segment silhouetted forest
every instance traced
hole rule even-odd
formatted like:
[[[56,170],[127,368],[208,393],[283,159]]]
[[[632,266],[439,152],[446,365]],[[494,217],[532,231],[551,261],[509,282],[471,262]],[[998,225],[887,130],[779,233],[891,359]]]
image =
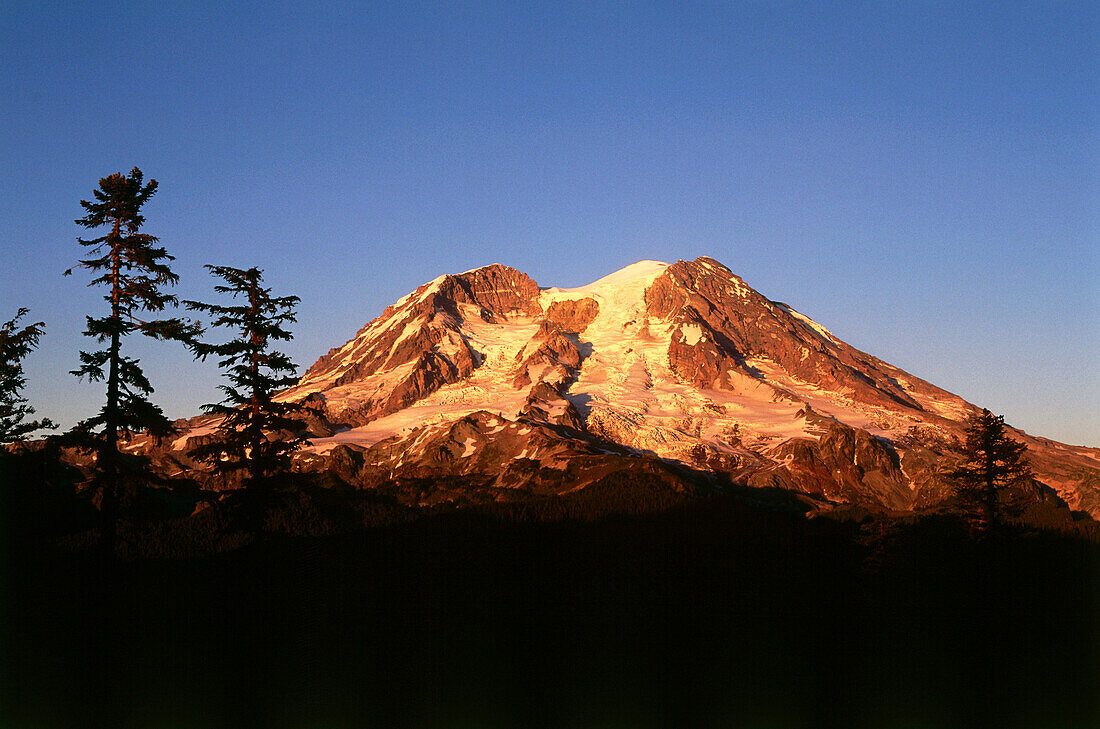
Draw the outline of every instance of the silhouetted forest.
[[[1100,544],[1085,534],[1015,525],[976,541],[963,518],[946,514],[899,518],[848,511],[849,518],[812,518],[789,493],[741,490],[701,497],[677,492],[644,475],[614,474],[586,490],[560,497],[413,510],[383,489],[364,492],[342,488],[337,479],[312,477],[274,492],[219,501],[189,519],[178,519],[166,489],[161,502],[132,503],[119,531],[121,558],[107,559],[84,530],[96,520],[62,483],[18,497],[4,490],[2,722],[5,726],[66,727],[409,726],[802,726],[833,722],[845,726],[1087,726],[1099,716]],[[192,539],[194,556],[156,557],[158,538],[178,546]],[[45,457],[22,467],[49,469]]]

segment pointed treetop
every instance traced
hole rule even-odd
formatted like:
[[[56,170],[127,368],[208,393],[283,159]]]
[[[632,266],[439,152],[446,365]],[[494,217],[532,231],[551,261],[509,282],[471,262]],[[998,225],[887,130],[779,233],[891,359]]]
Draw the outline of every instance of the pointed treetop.
[[[88,228],[96,228],[117,220],[131,233],[136,233],[146,218],[139,213],[143,204],[155,194],[158,183],[154,179],[143,185],[143,175],[140,169],[135,166],[128,177],[118,172],[100,179],[99,188],[93,191],[96,202],[81,200],[80,204],[88,212],[85,216],[74,221],[79,225]]]

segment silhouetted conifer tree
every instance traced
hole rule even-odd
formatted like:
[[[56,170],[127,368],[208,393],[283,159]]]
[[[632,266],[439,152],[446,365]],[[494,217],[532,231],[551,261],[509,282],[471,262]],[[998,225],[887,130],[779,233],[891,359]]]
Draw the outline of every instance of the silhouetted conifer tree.
[[[18,323],[29,311],[21,307],[13,318],[0,326],[0,444],[19,440],[37,430],[57,427],[48,419],[25,421],[28,416],[33,415],[35,411],[20,393],[26,382],[22,367],[22,359],[36,348],[45,326],[43,322],[36,322],[20,328]]]
[[[172,426],[159,407],[148,400],[153,388],[136,359],[122,355],[122,340],[135,333],[161,340],[188,341],[202,331],[197,325],[178,318],[140,318],[146,312],[156,313],[179,304],[175,296],[160,291],[163,286],[173,286],[179,279],[166,262],[174,260],[152,235],[139,232],[145,220],[140,210],[158,189],[155,179],[143,184],[143,173],[135,166],[128,177],[118,172],[100,180],[92,201],[79,201],[87,214],[74,222],[88,229],[107,228],[104,235],[87,240],[78,238],[79,243],[91,250],[92,256],[79,261],[79,265],[97,275],[88,286],[103,286],[109,309],[105,316],[87,317],[85,334],[106,347],[92,352],[80,351],[81,367],[71,373],[90,382],[106,381],[106,400],[98,414],[78,424],[70,437],[80,447],[95,451],[97,479],[103,486],[102,512],[106,523],[105,543],[112,549],[117,518],[118,489],[122,478],[140,479],[146,475],[145,464],[130,458],[124,460],[118,446],[119,439],[143,430],[159,437],[173,432]]]
[[[221,403],[203,405],[204,411],[224,416],[217,429],[218,439],[190,451],[193,458],[211,463],[216,471],[224,473],[244,468],[248,473],[248,487],[272,486],[272,478],[289,469],[291,455],[304,441],[304,436],[292,433],[301,430],[301,423],[287,416],[301,408],[295,403],[277,402],[272,398],[278,391],[295,383],[295,366],[285,354],[271,349],[272,341],[293,339],[283,327],[284,323],[296,321],[294,310],[299,300],[297,296],[273,297],[270,288],[263,288],[262,270],[254,267],[246,270],[229,267],[207,265],[213,275],[225,281],[226,285],[215,285],[215,291],[242,300],[238,305],[218,305],[192,301],[184,302],[189,309],[214,315],[210,326],[227,328],[236,332],[236,337],[222,344],[194,343],[193,347],[198,357],[216,355],[229,383],[220,386],[226,397]]]
[[[979,413],[973,415],[968,425],[963,449],[964,459],[950,474],[956,485],[956,493],[971,515],[973,525],[982,532],[995,528],[1001,519],[999,493],[1008,487],[1025,482],[1033,476],[1025,456],[1026,444],[1009,439],[1006,433],[1003,416],[995,416],[985,408]]]

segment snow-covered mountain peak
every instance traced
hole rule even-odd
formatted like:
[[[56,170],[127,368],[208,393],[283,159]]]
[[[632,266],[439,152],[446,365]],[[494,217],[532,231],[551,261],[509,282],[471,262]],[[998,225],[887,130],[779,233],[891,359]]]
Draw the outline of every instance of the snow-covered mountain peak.
[[[346,343],[319,359],[282,399],[305,400],[332,429],[319,429],[309,450],[320,454],[342,443],[379,451],[379,467],[409,468],[410,459],[422,464],[430,448],[451,448],[443,431],[465,434],[450,456],[453,468],[484,468],[488,460],[480,448],[505,431],[518,451],[506,457],[539,462],[537,468],[564,469],[563,453],[592,455],[610,447],[728,473],[742,482],[816,492],[828,500],[867,501],[897,509],[942,499],[944,486],[938,474],[940,454],[952,447],[974,405],[848,345],[808,317],[760,294],[718,261],[703,257],[690,262],[639,261],[579,288],[542,288],[523,272],[497,263],[434,279],[397,301]],[[1046,479],[1072,506],[1100,510],[1100,493],[1078,491],[1070,471],[1058,471]],[[519,448],[529,432],[537,434],[541,445]]]
[[[641,260],[611,273],[585,286],[569,289],[550,288],[545,290],[552,292],[565,292],[582,294],[613,290],[618,288],[641,284],[647,284],[670,265],[661,261]]]

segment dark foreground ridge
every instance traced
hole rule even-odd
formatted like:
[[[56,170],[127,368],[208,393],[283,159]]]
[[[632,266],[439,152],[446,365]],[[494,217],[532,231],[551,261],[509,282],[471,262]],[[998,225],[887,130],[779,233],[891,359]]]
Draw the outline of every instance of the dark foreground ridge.
[[[738,489],[702,497],[662,486],[658,477],[613,475],[575,494],[516,502],[414,510],[384,493],[343,490],[302,483],[270,496],[220,501],[194,517],[174,521],[169,513],[120,530],[120,551],[129,543],[134,559],[105,559],[92,548],[76,504],[55,493],[46,522],[8,488],[3,504],[1,725],[35,727],[348,727],[805,726],[1090,726],[1100,717],[1100,545],[1086,533],[1015,525],[977,542],[951,514],[893,517],[854,511],[807,519],[803,504],[784,492]],[[172,545],[192,543],[194,557],[157,558],[154,545],[168,533]]]

